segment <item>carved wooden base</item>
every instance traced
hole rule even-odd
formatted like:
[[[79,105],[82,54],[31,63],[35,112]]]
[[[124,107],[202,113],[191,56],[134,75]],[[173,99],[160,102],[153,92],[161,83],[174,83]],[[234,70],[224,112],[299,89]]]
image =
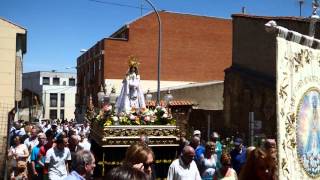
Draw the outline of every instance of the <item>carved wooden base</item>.
[[[149,139],[149,146],[178,146],[179,136],[179,130],[177,126],[165,125],[145,125],[137,126],[139,125],[125,126],[109,126],[102,128],[97,122],[92,124],[91,138],[95,140],[101,147],[127,147],[139,141],[139,138],[141,134],[147,135]]]

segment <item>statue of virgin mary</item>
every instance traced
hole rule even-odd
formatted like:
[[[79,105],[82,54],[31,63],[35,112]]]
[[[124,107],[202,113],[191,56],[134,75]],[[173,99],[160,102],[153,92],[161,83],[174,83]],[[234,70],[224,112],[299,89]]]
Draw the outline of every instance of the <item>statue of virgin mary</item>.
[[[138,111],[142,108],[145,108],[145,103],[143,91],[140,84],[140,76],[138,72],[138,66],[139,64],[136,57],[130,56],[129,59],[129,69],[122,83],[122,88],[119,96],[115,105],[116,114],[117,113],[122,113],[120,112],[129,113],[133,107],[134,108]]]

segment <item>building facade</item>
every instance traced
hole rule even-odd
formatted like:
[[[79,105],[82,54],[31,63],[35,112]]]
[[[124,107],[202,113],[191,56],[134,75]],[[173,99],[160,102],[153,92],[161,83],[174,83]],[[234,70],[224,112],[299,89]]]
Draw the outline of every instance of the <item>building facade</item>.
[[[43,105],[43,110],[42,114],[40,118],[45,119],[61,119],[59,120],[65,119],[69,120],[71,119],[75,119],[75,105],[76,83],[76,73],[56,72],[50,72],[39,71],[33,72],[23,73],[23,90],[29,90],[38,94],[42,98],[38,101]]]
[[[270,138],[276,138],[276,88],[276,39],[273,33],[268,33],[265,29],[265,25],[268,21],[272,20],[276,21],[278,25],[303,34],[308,34],[309,28],[309,20],[304,18],[292,17],[273,17],[259,16],[240,14],[236,14],[232,16],[233,18],[233,42],[232,65],[225,71],[224,90],[224,111],[225,125],[233,134],[237,131],[245,137],[249,137],[249,112],[253,112],[255,121],[259,122],[261,126],[257,133],[262,134]],[[315,37],[319,38],[320,32],[316,31]],[[319,22],[316,27],[319,29]]]
[[[7,144],[8,118],[12,121],[15,114],[16,108],[16,104],[21,101],[22,85],[22,77],[23,57],[26,52],[27,36],[27,31],[26,29],[7,20],[0,17],[0,77],[0,91],[1,89],[0,98],[0,159],[5,159]],[[4,171],[4,160],[0,165],[0,171]],[[0,179],[4,179],[2,177],[4,173],[0,173]]]
[[[230,66],[231,62],[232,30],[231,20],[212,17],[200,16],[162,11],[159,12],[162,23],[161,74],[161,89],[166,89],[173,86],[183,85],[195,82],[203,82],[224,79],[224,69]],[[113,86],[116,90],[116,93],[120,93],[121,83],[128,69],[128,57],[132,55],[138,58],[140,62],[139,71],[142,81],[142,87],[145,92],[149,89],[154,92],[157,88],[158,21],[155,13],[150,13],[127,24],[114,33],[109,37],[99,41],[86,52],[77,58],[77,73],[78,77],[77,92],[77,103],[81,108],[87,105],[89,94],[93,97],[94,104],[97,104],[97,95],[101,85],[105,85],[108,94]]]

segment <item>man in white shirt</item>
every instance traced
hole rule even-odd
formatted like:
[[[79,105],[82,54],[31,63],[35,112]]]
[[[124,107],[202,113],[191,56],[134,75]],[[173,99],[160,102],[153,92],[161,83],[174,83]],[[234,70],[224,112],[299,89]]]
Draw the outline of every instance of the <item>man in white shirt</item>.
[[[174,160],[171,164],[168,171],[167,180],[201,180],[200,174],[198,170],[197,166],[193,159],[195,155],[195,153],[194,149],[190,146],[185,146],[183,149],[182,154],[179,159]]]
[[[46,156],[45,162],[47,167],[48,167],[49,180],[57,180],[64,179],[68,174],[69,170],[67,161],[71,161],[71,154],[69,148],[66,147],[68,142],[68,139],[63,137],[61,135],[57,138],[56,142],[56,146],[51,148],[47,151]]]
[[[87,137],[87,135],[82,132],[81,134],[80,132],[80,139],[81,137],[79,144],[84,150],[89,150],[90,152],[91,147],[91,143],[89,141]]]
[[[37,128],[33,127],[31,130],[31,134],[29,138],[25,139],[24,143],[28,148],[30,155],[32,150],[35,146],[37,146],[39,142],[37,136],[39,132]]]
[[[39,144],[39,142],[37,136],[39,132],[37,128],[33,127],[31,130],[31,132],[30,137],[26,138],[24,142],[24,143],[27,147],[29,152],[29,156],[27,160],[27,165],[28,173],[30,174],[32,173],[32,169],[31,160],[32,149]]]

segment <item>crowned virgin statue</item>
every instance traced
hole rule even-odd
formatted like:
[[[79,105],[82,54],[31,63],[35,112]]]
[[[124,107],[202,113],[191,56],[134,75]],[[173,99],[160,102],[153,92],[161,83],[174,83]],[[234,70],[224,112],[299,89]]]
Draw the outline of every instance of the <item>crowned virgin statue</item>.
[[[122,88],[119,96],[116,103],[115,107],[116,113],[122,113],[120,112],[128,113],[134,108],[138,112],[141,108],[145,108],[145,103],[143,91],[140,84],[140,76],[138,71],[138,67],[139,63],[137,58],[130,55],[129,60],[129,69],[122,83]]]

